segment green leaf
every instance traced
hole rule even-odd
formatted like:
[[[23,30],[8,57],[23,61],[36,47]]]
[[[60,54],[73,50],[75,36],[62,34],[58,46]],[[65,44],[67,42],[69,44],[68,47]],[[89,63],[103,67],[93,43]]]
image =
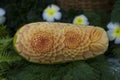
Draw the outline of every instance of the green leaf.
[[[101,71],[101,80],[119,80],[120,78],[120,64],[107,63],[103,63],[101,67],[102,68]]]
[[[120,61],[120,45],[116,45],[113,50],[114,51],[112,51],[116,58],[117,57]]]
[[[0,76],[1,76],[7,73],[7,69],[8,71],[10,69],[10,65],[8,63],[4,62],[3,62],[1,63],[0,64]]]
[[[16,69],[14,69],[8,72],[8,79],[11,80],[99,80],[99,75],[98,75],[96,70],[88,65],[87,63],[80,61],[75,61],[77,62],[72,62],[63,64],[49,65],[48,65],[32,64],[32,63],[26,66],[27,67],[23,67]]]
[[[98,72],[99,70],[100,76],[100,80],[119,80],[120,78],[120,63],[112,62],[108,62],[106,58],[106,61],[100,61],[102,62],[96,61],[93,63],[91,63],[92,68],[93,66]]]
[[[0,77],[0,80],[8,80],[6,78]]]
[[[21,59],[21,57],[17,55],[13,48],[13,39],[11,38],[5,37],[7,38],[4,38],[0,39],[0,63],[3,62],[8,62],[9,63],[17,61]]]
[[[85,12],[84,14],[86,15],[90,23],[90,25],[100,26],[99,25],[101,24],[101,20],[100,15],[99,15],[94,12]]]
[[[71,67],[69,71],[66,72],[68,73],[64,76],[63,80],[99,80],[99,75],[97,71],[86,63],[82,62],[73,62],[75,63],[71,64],[70,63]]]
[[[8,31],[7,31],[5,26],[4,25],[0,25],[0,38],[2,38],[6,36],[8,36]]]
[[[8,62],[9,63],[17,61],[21,59],[19,56],[15,55],[11,52],[5,52],[1,54],[0,52],[0,63],[3,62]]]
[[[115,2],[113,10],[111,14],[111,21],[114,22],[119,22],[120,24],[120,0],[116,0],[116,2]]]

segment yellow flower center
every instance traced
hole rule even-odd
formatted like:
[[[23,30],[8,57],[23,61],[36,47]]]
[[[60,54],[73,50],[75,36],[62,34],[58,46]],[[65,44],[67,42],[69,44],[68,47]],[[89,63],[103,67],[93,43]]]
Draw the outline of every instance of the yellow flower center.
[[[116,27],[113,32],[112,35],[118,37],[120,37],[120,27]]]
[[[48,16],[49,17],[53,16],[56,12],[55,8],[53,7],[49,8],[48,9],[47,7],[46,12]]]
[[[78,18],[75,19],[75,23],[78,24],[83,24],[84,20],[83,19],[78,17]]]

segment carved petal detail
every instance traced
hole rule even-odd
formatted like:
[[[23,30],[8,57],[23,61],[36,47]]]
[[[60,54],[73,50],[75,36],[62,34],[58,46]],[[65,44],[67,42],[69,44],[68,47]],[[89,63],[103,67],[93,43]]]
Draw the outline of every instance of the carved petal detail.
[[[71,28],[67,28],[65,31],[65,39],[64,43],[67,48],[77,48],[78,47],[81,40],[81,35],[82,35],[80,30],[79,32],[79,28],[73,27],[69,27]]]
[[[100,43],[91,43],[90,45],[90,49],[92,52],[97,54],[102,52],[106,50],[105,49],[104,45],[103,45]]]
[[[96,41],[100,40],[101,37],[103,32],[101,29],[93,28],[90,34],[90,39],[92,42],[96,42]]]

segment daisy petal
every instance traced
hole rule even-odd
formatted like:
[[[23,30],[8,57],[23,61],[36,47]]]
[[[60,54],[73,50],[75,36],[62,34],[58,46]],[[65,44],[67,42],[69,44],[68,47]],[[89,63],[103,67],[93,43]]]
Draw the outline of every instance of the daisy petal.
[[[58,11],[61,9],[56,5],[52,4],[51,7],[55,8],[57,12]]]
[[[60,20],[62,15],[60,12],[57,12],[54,17],[55,17],[56,20]]]
[[[45,20],[49,22],[54,22],[54,17],[49,17]]]
[[[108,32],[107,30],[108,37],[110,41],[111,41],[115,39],[115,36],[110,35],[112,34],[113,30],[109,30]]]
[[[86,26],[90,24],[89,23],[88,20],[84,22],[85,27]]]
[[[110,22],[109,24],[108,22],[107,28],[110,29],[114,29],[114,28],[119,26],[119,24],[118,23],[114,23]]]
[[[6,19],[6,17],[2,16],[0,16],[0,24],[4,23]]]
[[[76,16],[73,20],[73,24],[76,24],[76,18],[77,18]]]
[[[6,12],[5,11],[3,8],[0,8],[0,16],[4,16]]]
[[[44,20],[46,20],[48,16],[47,15],[44,11],[42,15],[42,16]]]
[[[85,20],[88,20],[86,16],[82,14],[83,15],[78,16]]]
[[[120,44],[120,38],[116,38],[115,40],[115,44]]]

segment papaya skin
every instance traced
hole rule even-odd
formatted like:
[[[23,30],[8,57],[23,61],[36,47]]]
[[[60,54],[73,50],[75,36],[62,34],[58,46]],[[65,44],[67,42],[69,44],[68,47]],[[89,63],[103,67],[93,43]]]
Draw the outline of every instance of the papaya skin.
[[[17,34],[16,36],[17,32],[21,29],[19,28],[14,36],[13,41],[13,43],[14,47],[13,45],[14,50],[18,53],[17,48],[15,46],[17,38]]]

